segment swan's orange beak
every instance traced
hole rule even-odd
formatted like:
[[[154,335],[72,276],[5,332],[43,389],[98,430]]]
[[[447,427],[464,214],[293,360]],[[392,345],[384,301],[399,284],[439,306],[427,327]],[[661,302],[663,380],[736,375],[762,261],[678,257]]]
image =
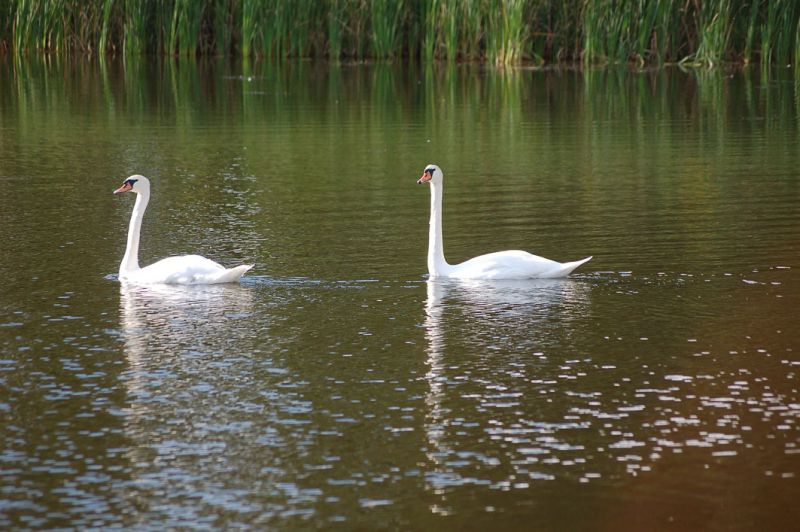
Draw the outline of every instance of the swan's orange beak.
[[[123,193],[131,190],[132,189],[132,185],[128,182],[126,181],[122,186],[117,189],[112,193],[116,194]]]
[[[433,173],[431,172],[424,172],[420,179],[417,182],[417,184],[423,184],[428,182],[432,179]]]

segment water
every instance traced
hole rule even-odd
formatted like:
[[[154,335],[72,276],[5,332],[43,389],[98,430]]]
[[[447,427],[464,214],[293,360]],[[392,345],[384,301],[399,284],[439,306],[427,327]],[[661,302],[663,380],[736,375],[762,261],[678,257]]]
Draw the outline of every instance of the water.
[[[545,71],[364,66],[108,63],[32,59],[0,67],[0,527],[259,528],[509,528],[513,529],[788,528],[800,517],[800,407],[797,314],[800,279],[799,88],[786,73],[714,72]],[[482,283],[430,282],[425,275],[429,190],[413,183],[431,161],[445,170],[444,246],[451,263],[496,249],[526,249],[557,260],[596,257],[568,280]],[[176,253],[200,253],[225,264],[256,263],[240,286],[128,288],[115,280],[134,197],[110,193],[133,172],[150,176],[154,190],[142,232],[142,264]]]

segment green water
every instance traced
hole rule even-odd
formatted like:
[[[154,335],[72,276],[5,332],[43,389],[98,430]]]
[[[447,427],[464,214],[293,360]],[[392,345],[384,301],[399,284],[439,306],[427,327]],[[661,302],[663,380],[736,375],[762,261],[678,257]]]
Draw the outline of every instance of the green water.
[[[800,518],[800,413],[798,305],[800,301],[800,89],[790,72],[716,72],[551,71],[371,66],[174,64],[52,60],[0,61],[0,527],[259,528],[541,529],[788,528]],[[524,249],[557,261],[595,256],[568,280],[482,283],[431,282],[425,274],[430,190],[414,184],[428,162],[445,170],[444,249],[451,263],[500,249]],[[142,227],[141,264],[175,254],[199,253],[226,265],[256,263],[239,286],[135,288],[115,281],[134,198],[110,193],[134,172],[150,176],[154,193]]]

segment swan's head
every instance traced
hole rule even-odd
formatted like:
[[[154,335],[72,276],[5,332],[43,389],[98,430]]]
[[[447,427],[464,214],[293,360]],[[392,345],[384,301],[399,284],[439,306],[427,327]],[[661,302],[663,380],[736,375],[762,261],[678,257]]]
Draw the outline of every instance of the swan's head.
[[[440,184],[443,178],[443,174],[440,168],[433,164],[428,164],[425,168],[421,177],[417,182],[417,184],[422,184],[430,182],[434,184]]]
[[[114,194],[124,193],[130,191],[138,193],[150,190],[150,183],[148,179],[141,175],[132,175],[123,182],[122,186],[115,190]]]

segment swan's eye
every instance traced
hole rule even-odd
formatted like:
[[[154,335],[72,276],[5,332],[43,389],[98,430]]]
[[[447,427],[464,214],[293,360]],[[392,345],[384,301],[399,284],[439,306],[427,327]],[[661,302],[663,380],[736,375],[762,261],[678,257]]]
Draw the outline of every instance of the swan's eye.
[[[434,173],[434,169],[432,168],[426,168],[424,172],[432,175]]]
[[[122,184],[126,184],[132,187],[138,180],[134,179],[128,179]]]

